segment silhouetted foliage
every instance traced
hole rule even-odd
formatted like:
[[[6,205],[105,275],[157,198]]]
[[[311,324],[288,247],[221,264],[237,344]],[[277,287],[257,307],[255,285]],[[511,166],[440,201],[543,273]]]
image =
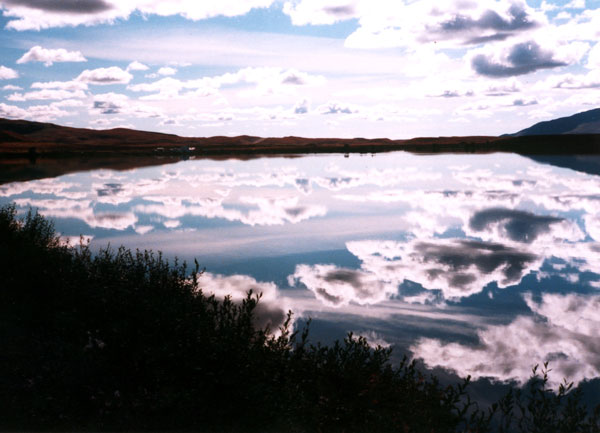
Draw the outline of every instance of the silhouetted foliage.
[[[17,219],[15,206],[0,208],[0,430],[173,430],[328,432],[421,432],[490,431],[553,432],[598,432],[598,418],[590,416],[580,402],[580,395],[564,385],[555,396],[546,389],[547,376],[531,382],[528,395],[512,391],[490,410],[479,410],[466,393],[469,379],[455,386],[442,386],[435,377],[426,375],[405,359],[398,367],[390,365],[390,349],[370,347],[366,339],[349,334],[345,339],[330,346],[309,343],[308,326],[298,333],[291,331],[291,312],[277,336],[253,326],[253,314],[260,297],[250,292],[241,304],[205,295],[197,283],[198,264],[190,271],[185,264],[170,263],[156,253],[107,248],[93,254],[85,243],[72,247],[61,244],[50,222],[31,212],[22,220]]]
[[[572,390],[574,384],[564,381],[559,387],[558,392],[555,392],[548,387],[548,361],[539,370],[539,365],[533,366],[531,379],[524,389],[509,390],[507,394],[497,403],[493,405],[492,410],[497,422],[497,429],[499,433],[506,433],[515,431],[537,433],[588,433],[600,431],[600,405],[591,414],[581,402],[582,397],[580,389]]]

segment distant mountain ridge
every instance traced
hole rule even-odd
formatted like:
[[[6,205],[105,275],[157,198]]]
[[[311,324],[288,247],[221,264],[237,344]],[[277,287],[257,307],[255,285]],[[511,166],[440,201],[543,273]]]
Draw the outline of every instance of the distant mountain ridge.
[[[578,134],[600,134],[600,108],[598,108],[569,116],[548,121],[540,122],[530,127],[510,135],[514,136],[551,135]]]
[[[372,139],[356,138],[255,137],[246,135],[234,137],[185,137],[169,134],[120,128],[101,130],[67,127],[53,124],[0,118],[0,184],[62,175],[73,172],[105,168],[121,170],[158,165],[193,158],[229,159],[233,158],[245,160],[260,157],[297,157],[304,154],[329,153],[341,153],[347,156],[351,153],[363,154],[394,151],[402,151],[423,154],[454,153],[485,153],[508,152],[527,156],[537,161],[594,174],[600,174],[600,129],[595,133],[587,132],[600,123],[600,109],[539,125],[564,122],[558,134],[542,135],[546,130],[534,124],[532,134],[525,130],[518,134],[500,136],[421,137],[395,140],[384,138]]]
[[[185,137],[169,134],[120,128],[105,130],[76,128],[23,120],[0,119],[0,158],[21,158],[36,159],[42,157],[111,157],[128,155],[133,156],[156,156],[179,155],[186,158],[196,156],[247,157],[251,155],[273,155],[319,153],[373,153],[399,150],[420,153],[437,153],[444,152],[469,153],[512,152],[522,154],[550,155],[555,154],[567,155],[600,154],[600,133],[588,133],[596,124],[600,125],[600,108],[566,118],[542,123],[514,135],[498,136],[419,137],[410,139],[367,138],[312,138],[292,136],[284,137],[258,137],[245,135],[234,137],[223,136],[205,137]],[[565,140],[564,133],[571,135]]]

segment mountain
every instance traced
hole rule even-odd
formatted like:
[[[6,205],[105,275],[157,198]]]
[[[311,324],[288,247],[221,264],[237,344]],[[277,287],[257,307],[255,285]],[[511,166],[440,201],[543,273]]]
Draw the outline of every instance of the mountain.
[[[528,128],[522,130],[511,136],[553,135],[576,134],[600,134],[600,108],[575,114],[571,116],[538,123]]]

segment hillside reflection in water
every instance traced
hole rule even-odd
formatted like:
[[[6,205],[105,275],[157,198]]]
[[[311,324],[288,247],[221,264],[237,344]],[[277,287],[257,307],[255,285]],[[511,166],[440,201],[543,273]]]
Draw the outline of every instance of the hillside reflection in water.
[[[565,376],[576,382],[600,376],[600,182],[600,177],[540,163],[513,154],[417,156],[399,152],[372,157],[329,155],[219,162],[199,160],[124,172],[105,170],[68,175],[52,179],[0,185],[0,204],[14,202],[23,213],[30,205],[55,221],[57,230],[67,238],[78,239],[80,234],[92,240],[92,246],[119,245],[160,250],[167,255],[200,262],[208,270],[201,278],[202,286],[216,293],[232,292],[239,297],[248,287],[264,292],[264,309],[276,323],[290,307],[298,318],[314,317],[318,334],[339,338],[346,330],[365,335],[377,343],[395,345],[424,360],[427,365],[448,368],[460,374],[523,382],[529,377],[531,363],[551,360],[557,381]]]

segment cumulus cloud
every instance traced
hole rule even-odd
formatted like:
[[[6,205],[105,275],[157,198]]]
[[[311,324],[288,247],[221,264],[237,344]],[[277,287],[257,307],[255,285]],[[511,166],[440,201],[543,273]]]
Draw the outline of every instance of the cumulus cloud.
[[[129,106],[129,98],[125,95],[113,93],[100,94],[94,96],[93,105],[94,110],[101,114],[118,114],[126,110]]]
[[[171,77],[167,77],[150,83],[141,83],[127,87],[134,92],[156,92],[151,95],[144,96],[143,99],[172,99],[178,97],[204,97],[214,95],[223,87],[232,86],[242,83],[256,86],[253,90],[241,95],[252,96],[260,96],[272,94],[282,94],[294,92],[296,88],[303,86],[318,86],[324,84],[325,78],[321,76],[309,74],[295,69],[287,69],[271,67],[251,67],[241,69],[236,72],[213,76],[207,76],[196,79],[183,81]]]
[[[93,204],[90,200],[80,199],[65,199],[61,198],[53,199],[36,199],[20,198],[15,200],[15,205],[23,207],[35,207],[42,215],[52,218],[75,218],[79,220],[83,220],[90,228],[97,228],[117,230],[124,230],[135,225],[138,220],[136,215],[131,212],[123,212],[97,211],[93,208]]]
[[[532,364],[548,361],[554,373],[550,377],[551,386],[556,386],[565,378],[576,383],[600,376],[600,341],[597,337],[600,331],[600,318],[597,313],[600,308],[600,297],[596,296],[543,294],[540,303],[534,302],[531,296],[524,297],[534,316],[520,316],[508,325],[489,326],[478,332],[479,343],[473,347],[457,343],[445,343],[435,339],[421,338],[410,348],[415,357],[423,359],[429,367],[439,366],[452,370],[463,376],[469,375],[476,379],[486,377],[502,381],[514,380],[524,385],[530,376]]]
[[[303,99],[295,104],[293,108],[294,113],[297,114],[306,114],[309,112],[310,108],[310,103],[307,99]]]
[[[244,212],[224,205],[222,197],[208,197],[204,199],[194,199],[182,197],[166,199],[148,197],[147,199],[161,203],[154,205],[141,205],[136,207],[136,211],[147,214],[155,214],[170,218],[179,218],[186,215],[202,216],[208,218],[221,218],[231,221],[238,221],[249,226],[265,226],[282,225],[288,223],[295,224],[315,217],[324,216],[328,210],[322,205],[303,205],[299,203],[298,197],[275,197],[245,196],[239,198],[239,202],[245,206],[250,205],[254,207]]]
[[[524,276],[541,265],[542,258],[526,250],[514,248],[497,243],[474,241],[462,239],[433,239],[429,240],[415,240],[405,243],[387,241],[383,242],[349,242],[347,248],[363,262],[362,268],[389,281],[401,282],[407,280],[419,283],[427,289],[441,290],[445,298],[457,298],[469,296],[482,290],[488,284],[494,282],[501,288],[518,284]]]
[[[413,49],[418,44],[434,42],[440,47],[456,47],[464,45],[478,45],[507,39],[541,26],[547,22],[544,15],[537,12],[523,1],[483,1],[475,2],[455,1],[439,2],[432,0],[423,0],[416,2],[406,2],[354,0],[343,1],[337,0],[318,1],[312,0],[287,1],[283,9],[291,18],[293,23],[298,25],[313,24],[330,24],[337,21],[356,18],[360,26],[345,41],[346,47],[359,48],[380,48],[403,47]]]
[[[335,101],[332,101],[328,103],[321,105],[317,107],[316,111],[321,114],[355,114],[360,112],[360,108],[354,105]]]
[[[414,265],[419,265],[423,267],[421,271],[422,276],[426,275],[427,279],[421,278],[427,285],[432,286],[440,285],[451,298],[455,294],[459,296],[479,292],[488,283],[494,281],[501,287],[517,284],[531,270],[531,266],[540,261],[539,257],[532,253],[499,244],[465,240],[455,240],[445,241],[437,240],[433,242],[417,242],[411,246],[413,250],[409,256]]]
[[[338,21],[354,18],[358,16],[358,1],[354,0],[338,0],[328,1],[302,0],[300,1],[287,1],[284,5],[283,12],[290,16],[294,25],[303,25],[310,24],[315,25],[332,24]]]
[[[146,65],[138,61],[133,61],[127,66],[126,70],[129,71],[144,71],[149,69],[150,68]]]
[[[22,90],[22,87],[13,85],[6,85],[2,87],[2,90],[7,91],[15,91]]]
[[[132,100],[128,96],[112,92],[94,95],[91,112],[95,114],[110,115],[120,114],[129,115],[139,118],[157,118],[162,116],[162,112],[156,108],[147,106]]]
[[[535,41],[530,41],[517,44],[513,46],[505,53],[501,59],[495,59],[482,53],[474,56],[471,61],[472,68],[480,75],[497,78],[509,77],[531,73],[541,69],[547,69],[565,66],[569,63],[555,59],[554,55],[551,51],[542,49]]]
[[[392,282],[387,282],[372,273],[359,270],[340,268],[333,265],[300,265],[295,268],[295,273],[289,277],[290,286],[299,281],[315,294],[316,298],[325,304],[334,307],[345,306],[352,302],[362,305],[378,303],[397,293],[397,285]]]
[[[62,48],[56,49],[47,49],[40,46],[33,46],[30,50],[17,60],[17,64],[21,64],[31,62],[42,62],[46,67],[50,66],[54,63],[63,62],[85,62],[88,60],[78,51],[68,51]],[[85,2],[77,1],[73,3],[83,3]],[[58,3],[62,5],[62,2]]]
[[[588,54],[588,58],[586,67],[589,69],[595,69],[600,68],[600,42],[599,42],[590,50]]]
[[[129,72],[118,67],[110,67],[106,68],[100,68],[92,70],[84,70],[75,80],[91,84],[99,85],[122,84],[126,84],[130,82],[133,77]]]
[[[29,8],[51,13],[82,14],[91,14],[108,10],[112,8],[111,5],[103,0],[65,0],[58,2],[50,0],[3,0],[2,5],[10,10],[11,7],[25,8]]]
[[[13,79],[18,78],[19,75],[18,72],[10,68],[0,65],[0,79]]]
[[[469,227],[473,230],[478,232],[495,229],[500,232],[498,237],[503,238],[507,238],[513,241],[528,243],[532,243],[541,235],[546,234],[551,232],[551,225],[564,222],[566,219],[549,216],[542,216],[527,212],[513,209],[499,208],[490,208],[476,212],[471,218],[469,222]]]
[[[538,90],[553,89],[568,89],[572,90],[579,89],[589,89],[600,88],[600,69],[596,69],[584,74],[562,74],[549,77],[544,81],[536,85]]]
[[[28,113],[27,111],[17,106],[4,104],[5,103],[0,103],[0,117],[11,118],[23,118],[27,117]]]
[[[537,105],[538,103],[538,101],[534,99],[526,100],[522,99],[518,98],[520,99],[515,99],[512,104],[513,106],[520,107],[524,107],[528,106]]]
[[[58,103],[53,103],[45,105],[38,105],[30,106],[24,109],[17,106],[0,103],[0,117],[3,117],[19,119],[29,119],[42,122],[54,120],[54,119],[70,115],[70,113],[62,109],[65,106]]]
[[[45,89],[41,90],[24,93],[15,93],[8,96],[7,99],[11,101],[47,100],[57,100],[74,99],[85,98],[86,96],[85,92],[78,90],[71,91],[59,89]]]
[[[34,82],[31,86],[32,89],[39,89],[34,91],[23,93],[14,93],[8,96],[7,99],[13,101],[44,100],[68,100],[81,99],[87,97],[85,90],[87,90],[87,84],[79,81],[68,81],[64,82],[58,81],[52,82]]]
[[[388,241],[356,241],[346,243],[347,249],[362,262],[359,270],[342,268],[332,265],[299,265],[290,279],[290,284],[297,282],[304,284],[322,302],[331,306],[342,306],[354,303],[363,305],[377,303],[396,295],[401,295],[398,291],[398,286],[406,280],[418,283],[427,290],[439,290],[445,299],[457,299],[481,292],[489,283],[495,283],[501,288],[519,284],[523,277],[541,266],[543,258],[525,249],[520,249],[496,243],[459,239],[429,239],[404,242]],[[422,296],[422,301],[431,300],[430,296]]]
[[[161,67],[157,72],[158,75],[167,76],[173,75],[177,73],[177,69],[170,67]]]
[[[515,3],[510,5],[504,17],[496,10],[488,9],[483,11],[481,15],[476,18],[458,13],[451,18],[438,24],[437,28],[428,29],[437,36],[440,35],[455,36],[462,35],[466,44],[478,44],[498,40],[505,40],[514,33],[528,30],[538,25],[531,17],[527,11],[526,5]]]
[[[242,15],[254,8],[270,7],[274,0],[225,0],[217,3],[203,2],[198,2],[194,0],[179,0],[167,2],[163,0],[135,1],[126,2],[114,0],[66,0],[58,2],[51,0],[3,0],[0,4],[4,10],[4,15],[10,19],[6,28],[18,30],[37,30],[54,27],[85,25],[93,25],[103,23],[111,23],[118,19],[126,19],[133,13],[137,11],[143,14],[154,14],[162,16],[180,15],[190,20],[198,20],[221,15],[228,16]]]
[[[77,81],[64,81],[66,82],[58,81],[51,82],[35,82],[31,84],[31,88],[38,89],[55,89],[72,91],[83,90],[87,90],[88,88],[87,84],[83,82]]]
[[[244,275],[240,275],[224,276],[205,272],[198,275],[199,286],[203,293],[209,295],[215,295],[216,298],[222,299],[228,296],[235,302],[239,303],[246,298],[249,291],[252,290],[253,294],[262,296],[255,311],[255,325],[259,328],[265,328],[267,325],[272,332],[276,332],[285,320],[289,308],[284,298],[280,297],[278,288],[273,282],[259,282],[250,276]]]

